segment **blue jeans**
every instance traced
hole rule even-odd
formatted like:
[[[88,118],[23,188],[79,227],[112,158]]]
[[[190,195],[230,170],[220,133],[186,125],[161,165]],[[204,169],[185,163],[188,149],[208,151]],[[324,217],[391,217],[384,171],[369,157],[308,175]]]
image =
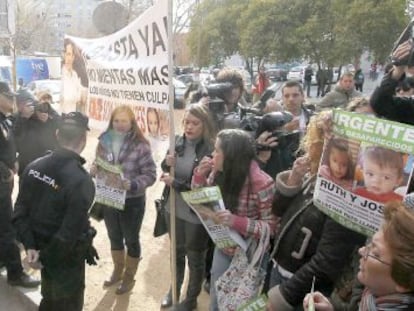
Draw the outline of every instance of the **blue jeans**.
[[[128,256],[137,258],[141,257],[141,249],[139,237],[141,227],[145,211],[145,196],[130,198],[126,199],[124,212],[107,206],[104,210],[104,219],[111,245],[111,250],[123,250],[126,244]]]
[[[219,311],[215,284],[218,279],[229,267],[232,260],[232,256],[227,255],[221,251],[216,247],[214,253],[211,271],[210,288],[210,311]]]

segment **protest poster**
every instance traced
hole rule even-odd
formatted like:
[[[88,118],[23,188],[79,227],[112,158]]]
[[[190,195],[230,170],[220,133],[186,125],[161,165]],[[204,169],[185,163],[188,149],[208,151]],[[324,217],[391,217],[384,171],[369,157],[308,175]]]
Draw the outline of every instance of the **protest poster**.
[[[351,229],[369,236],[373,235],[380,227],[383,216],[383,209],[386,202],[393,200],[401,201],[407,192],[412,176],[412,170],[414,147],[414,127],[408,125],[382,119],[367,115],[338,110],[334,110],[333,117],[333,136],[325,141],[324,148],[317,177],[314,195],[314,204],[320,209],[338,222]]]
[[[96,176],[95,186],[96,190],[95,197],[95,201],[104,205],[115,208],[120,210],[124,210],[126,195],[126,191],[123,186],[123,179],[122,170],[120,166],[111,164],[98,157],[97,156],[95,163],[98,168]]]
[[[215,212],[221,210],[225,210],[225,207],[219,187],[214,186],[212,187],[204,187],[185,192],[181,192],[182,196],[185,201],[197,215],[215,244],[219,249],[230,247],[240,246],[243,250],[247,249],[246,241],[235,231],[224,225],[217,223],[215,219]]]
[[[237,311],[266,311],[267,301],[268,299],[266,295],[264,294],[261,295],[257,297],[245,304],[237,308]]]
[[[108,125],[112,111],[120,105],[128,105],[133,109],[138,126],[151,144],[154,160],[159,163],[164,157],[169,143],[170,128],[168,71],[167,2],[163,1],[156,1],[153,5],[122,29],[110,35],[93,39],[81,38],[65,35],[65,45],[69,41],[73,47],[65,48],[65,53],[62,78],[63,89],[62,96],[62,107],[68,106],[72,111],[76,106],[76,110],[86,113],[90,119],[90,126],[94,128],[104,130]],[[64,98],[64,94],[80,94],[75,98]],[[66,67],[72,67],[71,74],[66,75]],[[69,90],[82,90],[74,92]],[[65,64],[72,62],[70,66]]]

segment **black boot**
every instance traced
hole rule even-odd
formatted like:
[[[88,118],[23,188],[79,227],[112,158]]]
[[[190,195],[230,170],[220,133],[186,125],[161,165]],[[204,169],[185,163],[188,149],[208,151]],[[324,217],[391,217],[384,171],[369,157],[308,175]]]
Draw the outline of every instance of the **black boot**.
[[[40,281],[31,277],[31,276],[27,274],[23,271],[19,277],[18,278],[8,279],[8,284],[12,286],[18,286],[26,288],[34,288],[40,285]]]
[[[189,268],[189,280],[187,290],[187,294],[185,300],[176,306],[175,311],[191,311],[197,308],[197,298],[201,292],[202,284],[204,279],[205,261],[206,251],[187,251],[187,256]]]
[[[177,294],[178,300],[180,297],[180,292],[182,284],[184,279],[185,265],[185,249],[183,248],[178,248],[177,251],[176,273],[176,282]],[[169,290],[167,293],[164,297],[161,302],[161,308],[166,308],[171,307],[173,303],[172,294],[172,289],[171,286]]]

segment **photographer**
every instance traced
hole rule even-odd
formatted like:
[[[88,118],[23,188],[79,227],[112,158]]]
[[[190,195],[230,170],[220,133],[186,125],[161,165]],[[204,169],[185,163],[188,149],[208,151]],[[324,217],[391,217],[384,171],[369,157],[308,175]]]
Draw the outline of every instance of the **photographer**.
[[[229,68],[223,68],[218,73],[216,79],[216,83],[208,85],[197,92],[197,96],[193,97],[194,100],[198,97],[199,101],[207,106],[212,115],[213,120],[217,131],[226,128],[238,128],[240,124],[240,121],[238,105],[239,101],[244,101],[242,97],[244,90],[244,82],[242,74],[237,69]]]
[[[284,117],[280,116],[277,123],[273,118],[268,119],[269,123],[265,129],[258,129],[256,132],[256,141],[259,147],[258,156],[262,163],[262,169],[273,178],[280,172],[291,168],[293,163],[296,158],[300,140],[306,131],[306,127],[312,114],[312,112],[304,107],[305,98],[301,84],[295,81],[287,81],[282,88],[282,103],[285,111],[290,114],[284,114]],[[277,138],[271,135],[275,128],[278,122],[279,130],[283,130],[284,142],[282,146]],[[280,118],[285,118],[281,120]]]
[[[396,89],[399,83],[404,80],[406,73],[412,74],[414,67],[414,57],[412,41],[408,40],[397,46],[392,55],[394,65],[390,72],[385,75],[379,87],[377,87],[371,97],[370,103],[372,108],[377,115],[394,121],[414,125],[414,99],[411,97],[400,97],[396,96]]]

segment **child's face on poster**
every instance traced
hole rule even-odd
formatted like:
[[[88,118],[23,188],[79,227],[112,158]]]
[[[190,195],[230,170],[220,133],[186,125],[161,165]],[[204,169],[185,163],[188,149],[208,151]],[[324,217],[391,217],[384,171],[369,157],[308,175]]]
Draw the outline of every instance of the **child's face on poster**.
[[[347,152],[342,151],[335,148],[332,148],[329,157],[329,167],[332,175],[336,178],[340,179],[344,178],[347,174],[349,162],[349,160]]]
[[[384,166],[382,167],[373,161],[365,160],[363,166],[364,183],[367,190],[368,191],[375,194],[384,194],[392,192],[395,188],[399,186],[402,180],[402,173],[396,168],[389,166]]]
[[[158,119],[155,111],[149,111],[148,114],[148,125],[149,133],[155,136],[156,135],[158,135],[159,125]]]

